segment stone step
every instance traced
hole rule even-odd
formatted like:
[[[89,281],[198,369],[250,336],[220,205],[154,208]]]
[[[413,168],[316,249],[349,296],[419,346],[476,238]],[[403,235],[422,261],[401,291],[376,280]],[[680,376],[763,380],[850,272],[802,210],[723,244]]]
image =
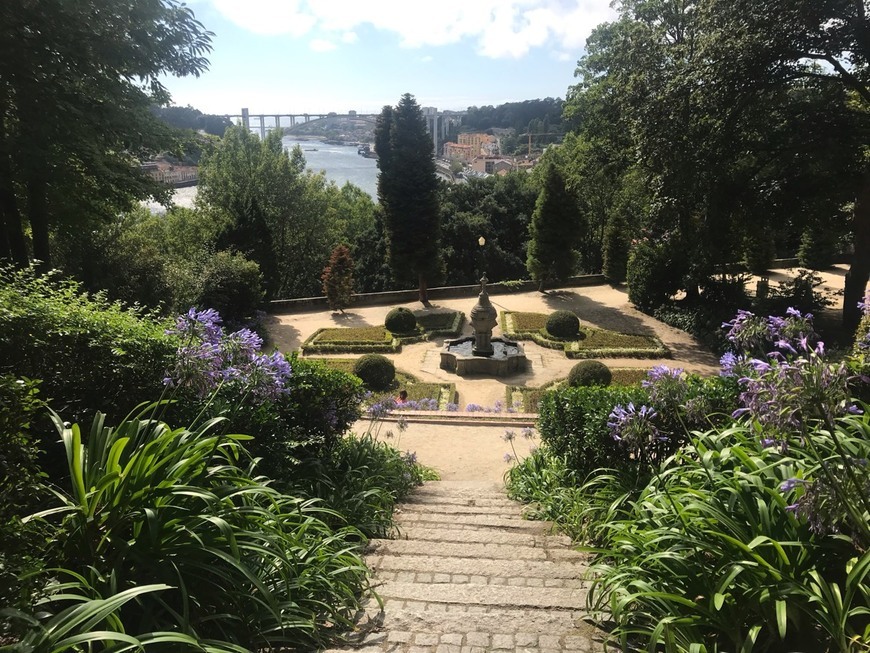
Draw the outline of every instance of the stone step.
[[[498,585],[540,587],[555,587],[582,588],[589,573],[584,562],[524,561],[505,559],[483,559],[432,557],[404,555],[400,556],[371,556],[366,558],[366,563],[377,573],[377,579],[424,583],[440,583]]]
[[[427,512],[400,512],[395,515],[400,527],[419,526],[460,529],[465,527],[487,529],[502,529],[514,532],[525,532],[534,533],[545,532],[551,529],[551,522],[531,521],[524,519],[517,513],[505,516],[475,515],[461,515]]]
[[[407,555],[483,559],[503,559],[519,561],[542,561],[547,560],[572,562],[578,560],[578,552],[568,548],[541,548],[499,544],[441,542],[435,543],[426,541],[404,540],[371,540],[366,552],[371,555]]]
[[[492,506],[461,505],[451,504],[434,504],[428,505],[408,503],[402,503],[400,508],[396,512],[397,517],[406,514],[418,513],[448,515],[481,515],[505,517],[514,516],[520,519],[521,509],[516,504],[502,507]]]
[[[571,539],[565,536],[549,536],[544,534],[524,532],[517,533],[483,528],[464,528],[456,529],[442,526],[432,527],[428,524],[412,525],[408,524],[401,527],[398,539],[409,540],[420,540],[434,542],[477,543],[504,544],[535,548],[554,547],[571,547]]]
[[[504,496],[470,496],[449,494],[445,495],[432,493],[428,494],[415,493],[403,500],[403,506],[430,506],[434,507],[447,506],[465,506],[507,509],[515,513],[522,508],[520,504],[509,499]]]
[[[586,590],[582,588],[555,588],[466,584],[400,582],[396,581],[384,581],[376,586],[375,591],[385,600],[394,599],[413,602],[451,604],[469,606],[504,607],[534,609],[551,609],[570,610],[583,608],[586,603]]]
[[[385,606],[385,614],[378,615],[373,611],[373,620],[367,633],[364,624],[360,639],[353,649],[357,651],[411,651],[423,653],[484,653],[490,651],[524,651],[545,653],[590,653],[603,651],[603,634],[585,621],[586,610],[547,610],[512,608],[482,608],[478,606],[457,606],[389,600]]]

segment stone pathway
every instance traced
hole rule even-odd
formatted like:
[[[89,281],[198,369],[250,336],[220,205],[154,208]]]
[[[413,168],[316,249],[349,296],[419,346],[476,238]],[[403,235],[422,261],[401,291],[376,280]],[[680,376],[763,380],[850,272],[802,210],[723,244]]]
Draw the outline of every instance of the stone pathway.
[[[375,600],[370,600],[353,643],[327,652],[352,651],[404,653],[482,653],[490,651],[584,653],[603,650],[603,634],[586,621],[586,556],[572,549],[568,537],[549,534],[548,524],[522,519],[521,504],[508,500],[500,483],[473,481],[437,481],[418,489],[395,513],[401,531],[397,540],[372,540],[366,559],[374,573],[376,590],[384,603],[382,612]]]

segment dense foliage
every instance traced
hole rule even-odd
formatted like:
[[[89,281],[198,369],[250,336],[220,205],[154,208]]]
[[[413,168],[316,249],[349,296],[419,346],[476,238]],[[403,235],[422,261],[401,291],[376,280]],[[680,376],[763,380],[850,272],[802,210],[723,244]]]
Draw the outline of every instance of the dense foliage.
[[[385,106],[378,118],[375,133],[375,146],[378,156],[378,198],[384,214],[384,232],[387,245],[387,259],[396,280],[417,282],[420,301],[426,304],[428,283],[441,275],[442,265],[440,245],[441,231],[438,189],[432,140],[427,131],[423,112],[412,95],[404,94],[396,107]]]
[[[206,68],[211,35],[195,18],[191,10],[174,0],[145,0],[135,3],[119,0],[89,0],[75,3],[53,0],[37,3],[15,0],[0,4],[0,228],[0,256],[25,266],[31,256],[48,264],[51,258],[50,235],[83,232],[150,196],[166,198],[166,189],[139,170],[139,158],[173,147],[176,141],[173,130],[151,113],[152,104],[165,105],[170,98],[160,79],[165,74],[180,76],[201,74]]]
[[[742,650],[747,651],[853,651],[866,647],[870,578],[870,471],[865,461],[870,451],[870,419],[852,396],[866,381],[855,378],[849,365],[860,365],[867,334],[859,331],[853,362],[830,362],[813,328],[812,317],[791,308],[785,316],[764,317],[743,310],[725,326],[732,350],[722,357],[722,376],[704,381],[664,367],[653,369],[641,387],[620,398],[612,388],[566,390],[545,395],[539,431],[546,446],[516,466],[507,477],[512,495],[539,503],[538,513],[595,546],[594,583],[589,605],[613,621],[613,633],[624,645],[672,651]]]
[[[37,275],[31,268],[18,271],[2,267],[0,274],[0,373],[42,380],[41,395],[68,419],[79,420],[101,409],[115,420],[123,417],[140,402],[160,395],[161,381],[171,365],[176,347],[176,341],[165,334],[167,324],[139,310],[108,301],[104,296],[84,294],[76,282],[57,280],[54,275]]]
[[[70,416],[70,405],[95,416],[88,434],[54,416],[66,452],[38,462],[53,462],[45,479],[40,475],[31,421],[45,406],[35,396],[36,383],[0,376],[0,424],[5,441],[2,459],[5,501],[0,520],[3,560],[0,588],[5,604],[22,612],[4,612],[3,630],[26,646],[63,650],[77,641],[121,642],[154,649],[237,651],[286,646],[318,647],[350,624],[368,587],[367,572],[358,551],[366,537],[392,533],[392,506],[426,476],[412,454],[403,454],[369,436],[345,439],[346,430],[360,417],[361,382],[354,376],[311,362],[263,351],[260,336],[249,330],[225,331],[217,311],[191,309],[172,324],[81,293],[77,284],[23,272],[4,272],[3,330],[22,346],[9,368],[17,374],[22,366],[51,373],[52,404]],[[169,401],[157,402],[112,427],[102,413],[93,411],[95,389],[133,406],[159,394],[162,385]],[[42,332],[35,346],[23,346],[24,315]],[[164,359],[141,348],[140,340],[159,347]],[[189,428],[171,428],[166,420],[190,424]],[[42,506],[37,517],[21,519]]]
[[[484,272],[491,281],[525,279],[527,272],[525,265],[529,225],[538,194],[535,178],[523,172],[513,172],[503,176],[492,176],[485,178],[470,178],[461,184],[444,184],[440,188],[442,217],[442,247],[445,263],[445,280],[448,285],[464,285],[477,283]],[[482,235],[486,240],[482,249],[477,242]]]
[[[548,131],[552,128],[558,131],[562,123],[562,113],[563,101],[559,98],[547,98],[518,102],[509,102],[495,106],[488,105],[480,107],[474,106],[469,107],[462,119],[462,127],[474,130],[482,130],[494,128],[510,128],[519,133],[530,131]],[[539,125],[544,128],[531,129],[530,125]]]
[[[9,376],[0,376],[0,496],[4,497],[0,510],[0,604],[6,606],[19,604],[38,588],[29,574],[46,566],[47,561],[42,558],[45,537],[34,524],[24,524],[21,519],[31,513],[45,494],[42,488],[38,460],[38,439],[31,425],[46,405],[38,396],[38,382]]]
[[[325,636],[324,621],[347,626],[367,585],[367,570],[349,542],[359,537],[353,528],[334,531],[320,519],[322,511],[315,503],[285,496],[256,477],[242,445],[246,437],[219,433],[220,420],[208,420],[195,429],[172,428],[144,414],[110,427],[98,413],[85,441],[78,425],[58,425],[67,453],[70,483],[60,507],[43,511],[39,516],[56,524],[56,540],[66,572],[60,573],[63,581],[76,581],[75,571],[84,575],[77,585],[101,598],[156,583],[163,589],[140,596],[135,605],[118,609],[120,620],[132,633],[174,630],[201,641],[227,642],[249,649],[318,642]],[[50,587],[41,608],[51,616],[71,604],[70,597],[58,587]]]
[[[532,279],[538,282],[541,289],[547,281],[562,280],[568,278],[576,272],[577,256],[574,248],[579,240],[584,228],[576,197],[567,187],[563,172],[553,163],[547,162],[542,173],[542,186],[537,199],[530,226],[530,238],[528,248],[526,266]]]
[[[836,0],[821,2],[724,2],[717,0],[683,3],[625,0],[617,4],[618,19],[595,28],[576,72],[581,81],[569,91],[565,113],[575,126],[564,146],[567,169],[595,230],[616,226],[629,237],[623,240],[610,228],[607,245],[619,258],[630,243],[628,284],[639,306],[651,311],[681,290],[691,302],[723,266],[745,260],[755,272],[767,267],[775,249],[782,255],[800,253],[805,264],[825,265],[851,234],[855,253],[868,249],[867,168],[864,146],[868,127],[867,46],[862,37],[869,19],[859,4]],[[854,324],[854,309],[870,270],[866,257],[854,256],[845,309]],[[607,276],[620,279],[619,264]]]
[[[353,262],[349,248],[345,245],[340,245],[335,248],[330,256],[329,262],[323,271],[321,278],[323,285],[323,290],[331,309],[341,311],[351,305],[354,285],[353,274]]]

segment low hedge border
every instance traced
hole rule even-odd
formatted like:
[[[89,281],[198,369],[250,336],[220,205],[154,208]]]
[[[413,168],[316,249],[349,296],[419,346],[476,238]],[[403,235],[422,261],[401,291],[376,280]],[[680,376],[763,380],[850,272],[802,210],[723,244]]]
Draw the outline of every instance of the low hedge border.
[[[671,358],[671,351],[655,336],[644,336],[652,341],[650,347],[601,347],[597,348],[583,347],[580,340],[561,340],[546,336],[541,331],[521,330],[515,330],[511,311],[502,311],[500,314],[502,331],[507,339],[531,340],[541,346],[552,349],[564,351],[567,358],[572,359],[613,358],[635,358],[642,359]],[[581,332],[602,331],[581,325]]]
[[[385,334],[390,337],[383,342],[365,342],[348,340],[342,341],[318,342],[318,339],[324,331],[331,330],[333,328],[321,328],[314,332],[300,347],[303,354],[348,353],[396,353],[401,351],[402,343],[385,329]]]
[[[462,334],[463,329],[466,317],[465,313],[461,311],[443,311],[444,314],[453,313],[453,319],[449,328],[443,329],[424,329],[425,333],[428,338],[437,337],[457,337]],[[418,320],[421,317],[416,313]],[[434,315],[430,313],[424,315]]]
[[[352,340],[332,340],[328,342],[319,342],[320,336],[326,331],[332,331],[338,329],[351,331],[351,328],[333,327],[327,327],[316,330],[300,347],[304,355],[315,354],[342,353],[397,353],[401,351],[402,345],[424,342],[434,337],[456,337],[461,334],[465,320],[465,314],[460,311],[449,311],[454,315],[450,328],[429,330],[419,326],[417,332],[407,335],[390,333],[384,326],[385,342],[368,342]]]

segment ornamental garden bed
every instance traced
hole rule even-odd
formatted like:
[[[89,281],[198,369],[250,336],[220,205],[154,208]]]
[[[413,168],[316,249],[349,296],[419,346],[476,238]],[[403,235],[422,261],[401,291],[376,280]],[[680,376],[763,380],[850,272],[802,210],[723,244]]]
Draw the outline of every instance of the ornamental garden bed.
[[[432,337],[455,337],[461,334],[465,319],[465,313],[458,311],[449,311],[433,313],[419,311],[414,313],[417,321],[417,331],[407,334],[393,334],[383,326],[363,327],[333,327],[317,329],[301,346],[302,354],[359,353],[395,353],[401,351],[402,345],[425,341]]]
[[[502,311],[500,315],[502,331],[506,338],[521,340],[531,340],[540,345],[545,347],[564,351],[567,358],[574,359],[601,358],[671,358],[670,350],[655,336],[623,333],[581,325],[578,337],[570,340],[557,338],[549,334],[545,328],[549,315],[542,313]]]
[[[508,404],[518,406],[521,412],[536,413],[543,395],[547,392],[561,387],[566,383],[566,379],[558,379],[539,387],[510,386],[506,387],[506,400]],[[645,368],[611,368],[612,377],[611,386],[630,386],[638,384],[647,377],[649,370]]]
[[[397,369],[395,381],[389,390],[378,393],[373,393],[366,403],[371,404],[382,400],[388,397],[395,397],[400,390],[406,390],[408,394],[408,400],[412,405],[416,404],[420,409],[447,410],[449,404],[454,404],[456,397],[455,383],[432,383],[422,382],[413,375]],[[316,360],[332,368],[352,375],[356,358],[312,358],[311,360]]]

